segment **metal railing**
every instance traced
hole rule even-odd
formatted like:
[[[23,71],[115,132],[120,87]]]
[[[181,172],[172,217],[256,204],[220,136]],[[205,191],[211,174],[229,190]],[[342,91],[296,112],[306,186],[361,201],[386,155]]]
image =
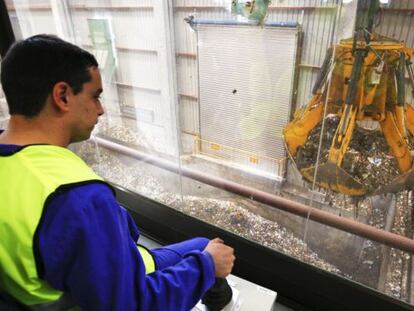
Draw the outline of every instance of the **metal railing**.
[[[284,178],[286,169],[287,158],[278,159],[266,156],[240,149],[228,146],[215,142],[202,139],[198,136],[195,135],[193,149],[194,154],[199,154],[229,162],[230,163],[259,170],[279,178]]]

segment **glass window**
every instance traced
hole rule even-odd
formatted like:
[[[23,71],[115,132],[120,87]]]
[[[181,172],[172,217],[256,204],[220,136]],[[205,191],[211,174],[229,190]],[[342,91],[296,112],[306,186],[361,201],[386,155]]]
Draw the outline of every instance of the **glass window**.
[[[7,121],[9,117],[8,112],[7,104],[2,88],[0,83],[0,129],[4,129],[7,125]],[[1,63],[1,56],[0,58],[0,65]]]
[[[106,112],[89,141],[72,146],[97,172],[109,181],[262,245],[284,253],[324,270],[369,286],[395,298],[413,303],[411,283],[413,254],[361,235],[340,220],[371,226],[407,239],[413,239],[411,176],[414,127],[412,101],[413,73],[410,60],[413,55],[414,35],[410,30],[414,5],[411,1],[395,0],[377,2],[344,0],[280,1],[179,0],[171,1],[133,0],[81,1],[38,1],[8,0],[8,6],[14,27],[22,38],[39,33],[54,33],[92,52],[99,62],[104,84],[103,100]],[[294,207],[278,209],[277,200],[292,203]],[[370,10],[357,10],[357,6],[378,3]],[[368,11],[373,13],[365,18],[360,17]]]

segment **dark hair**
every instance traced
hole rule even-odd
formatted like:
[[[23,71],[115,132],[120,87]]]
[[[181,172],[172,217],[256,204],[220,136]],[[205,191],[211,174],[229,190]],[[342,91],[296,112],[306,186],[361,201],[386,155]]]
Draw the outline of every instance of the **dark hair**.
[[[10,49],[2,61],[1,68],[1,82],[9,108],[10,114],[19,114],[31,117],[38,115],[45,105],[48,96],[57,82],[63,81],[69,84],[75,94],[81,92],[84,83],[90,81],[91,77],[88,68],[99,65],[92,54],[80,48],[53,35],[41,34],[43,35],[36,35],[22,41],[15,43]]]

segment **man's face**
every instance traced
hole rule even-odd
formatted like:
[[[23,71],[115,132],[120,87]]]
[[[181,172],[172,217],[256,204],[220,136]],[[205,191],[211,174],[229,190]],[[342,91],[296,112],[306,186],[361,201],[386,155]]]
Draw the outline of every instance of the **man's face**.
[[[91,76],[91,80],[83,84],[82,91],[72,97],[73,108],[71,121],[71,143],[85,140],[89,138],[94,127],[98,121],[98,117],[104,113],[102,105],[100,101],[100,96],[102,92],[102,85],[101,76],[97,67],[90,67],[89,72]]]

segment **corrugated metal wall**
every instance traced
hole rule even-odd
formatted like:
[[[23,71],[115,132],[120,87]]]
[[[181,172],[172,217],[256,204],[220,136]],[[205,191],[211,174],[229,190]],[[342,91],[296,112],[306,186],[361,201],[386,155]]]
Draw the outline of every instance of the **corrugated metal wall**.
[[[405,42],[407,47],[414,48],[414,31],[411,30],[414,25],[414,0],[390,0],[389,4],[383,11],[378,21],[380,23],[376,30],[380,34],[400,40]],[[414,104],[411,87],[406,87],[406,94],[407,102]]]
[[[200,82],[200,133],[201,139],[248,152],[277,159],[285,158],[284,144],[282,136],[282,129],[289,120],[289,115],[292,89],[294,77],[298,35],[298,28],[236,26],[222,25],[199,25],[197,31],[200,44],[198,50]],[[255,168],[262,169],[261,163],[254,163]],[[209,153],[211,148],[207,148],[203,153]],[[279,53],[273,53],[279,49]]]
[[[297,106],[305,105],[311,97],[311,90],[324,59],[326,50],[329,46],[338,5],[342,1],[332,0],[274,0],[271,4],[267,21],[295,21],[301,23],[303,30],[303,38],[302,55],[299,67],[299,75],[297,95]],[[180,105],[182,119],[181,124],[183,130],[190,133],[198,133],[197,115],[199,110],[197,98],[198,91],[197,78],[197,67],[195,34],[183,19],[193,14],[197,18],[223,20],[234,19],[230,13],[230,1],[222,0],[174,0],[174,16],[176,39],[176,49],[178,54],[177,67],[179,71],[178,87],[180,91],[188,95],[193,95],[191,99],[185,97],[185,105]],[[414,32],[410,31],[414,18],[414,0],[390,0],[389,5],[383,8],[382,19],[377,32],[406,42],[408,47],[414,47]],[[407,100],[412,103],[411,89],[407,87]],[[342,34],[351,32],[338,29],[339,40]],[[345,25],[350,29],[354,25]]]
[[[218,20],[227,20],[232,19],[230,11],[229,1],[223,1],[203,0],[199,1],[193,0],[177,0],[173,2],[173,11],[175,38],[175,44],[177,59],[177,82],[180,99],[181,130],[187,133],[199,134],[199,116],[198,93],[197,47],[197,41],[195,31],[191,29],[184,19],[191,15],[201,19]]]
[[[96,48],[93,44],[88,22],[92,19],[106,19],[111,29],[115,55],[117,61],[115,71],[103,75],[104,88],[103,101],[105,103],[107,123],[116,125],[119,119],[110,116],[128,115],[139,120],[135,124],[150,136],[155,133],[160,136],[161,145],[168,146],[169,152],[174,153],[178,145],[174,137],[175,121],[174,112],[170,103],[174,101],[165,82],[165,68],[160,68],[166,65],[165,40],[165,20],[161,21],[165,4],[151,0],[88,0],[84,1],[74,0],[59,1],[55,0],[8,0],[9,13],[16,22],[16,31],[19,27],[23,38],[39,33],[49,33],[58,34],[58,28],[55,22],[56,12],[53,7],[67,5],[67,11],[73,33],[73,37],[63,35],[64,39],[76,41],[75,43],[96,54]],[[66,17],[58,16],[57,20],[64,23]]]
[[[306,1],[289,0],[285,1],[272,1],[267,21],[271,22],[286,21],[293,21],[298,22],[303,26],[304,37],[297,97],[297,102],[300,106],[310,99],[310,91],[315,79],[319,68],[323,61],[325,51],[328,46],[336,11],[335,0],[310,0]],[[182,118],[181,122],[182,130],[192,133],[198,133],[198,125],[190,121],[195,120],[199,110],[197,98],[198,90],[197,82],[192,83],[190,77],[197,77],[197,69],[196,65],[187,66],[192,63],[196,64],[196,36],[183,18],[193,15],[198,19],[226,20],[235,19],[231,14],[230,9],[231,1],[219,0],[206,0],[202,1],[192,0],[174,0],[174,16],[176,39],[176,48],[178,55],[177,61],[179,72],[178,86],[180,91],[185,90],[187,94],[193,95],[192,101],[186,100],[186,106],[180,105]],[[186,69],[179,69],[184,65]]]
[[[93,43],[90,37],[90,31],[88,27],[88,20],[92,18],[107,18],[112,28],[115,51],[117,61],[115,73],[106,79],[111,84],[106,86],[106,91],[110,89],[111,98],[106,97],[106,103],[113,112],[118,108],[118,114],[136,119],[135,125],[140,134],[149,137],[157,136],[157,140],[161,142],[156,149],[160,151],[175,154],[178,145],[175,136],[175,111],[170,107],[175,98],[170,94],[170,83],[165,77],[167,57],[165,45],[166,40],[164,34],[166,21],[162,20],[164,4],[148,0],[142,1],[90,1],[86,2],[74,0],[68,1],[73,25],[76,30],[77,42],[87,49],[93,51]],[[127,124],[135,124],[132,119]]]
[[[88,49],[92,48],[92,43],[88,26],[88,19],[95,18],[108,18],[113,32],[117,62],[116,72],[114,76],[110,78],[112,84],[117,85],[116,94],[109,100],[115,105],[119,105],[122,111],[142,121],[156,125],[161,125],[162,119],[160,112],[162,110],[160,69],[159,71],[157,22],[154,15],[154,9],[151,1],[121,1],[89,1],[87,2],[75,0],[69,1],[72,21],[76,31],[77,43]]]
[[[33,1],[21,0],[7,0],[6,3],[9,9],[10,18],[12,23],[16,38],[21,39],[36,33],[42,33],[57,34],[57,32],[51,11],[50,1],[46,0]]]
[[[158,21],[154,15],[154,0],[70,0],[71,16],[75,31],[76,40],[87,48],[92,47],[86,19],[96,17],[110,17],[118,55],[117,90],[109,92],[108,99],[141,111],[153,112],[153,118],[144,117],[143,121],[159,125],[163,122],[166,109],[170,109],[162,99],[159,66],[159,37],[156,31]],[[178,93],[180,100],[180,122],[182,132],[198,134],[199,128],[198,83],[196,35],[183,19],[193,14],[198,18],[214,20],[225,20],[234,19],[230,12],[231,0],[173,0],[173,11]],[[298,21],[304,30],[302,56],[299,66],[299,77],[297,95],[297,102],[299,106],[307,103],[311,95],[311,89],[323,60],[332,33],[338,0],[273,0],[269,12],[268,21]],[[47,0],[30,1],[26,0],[6,1],[10,8],[16,6],[18,10],[11,9],[10,14],[17,33],[20,31],[23,38],[35,33],[57,33],[51,7],[51,1]],[[381,22],[378,28],[379,33],[405,41],[409,47],[414,47],[414,32],[409,30],[413,24],[414,0],[390,0],[390,4],[383,10]],[[408,101],[412,102],[411,89],[407,88]]]

